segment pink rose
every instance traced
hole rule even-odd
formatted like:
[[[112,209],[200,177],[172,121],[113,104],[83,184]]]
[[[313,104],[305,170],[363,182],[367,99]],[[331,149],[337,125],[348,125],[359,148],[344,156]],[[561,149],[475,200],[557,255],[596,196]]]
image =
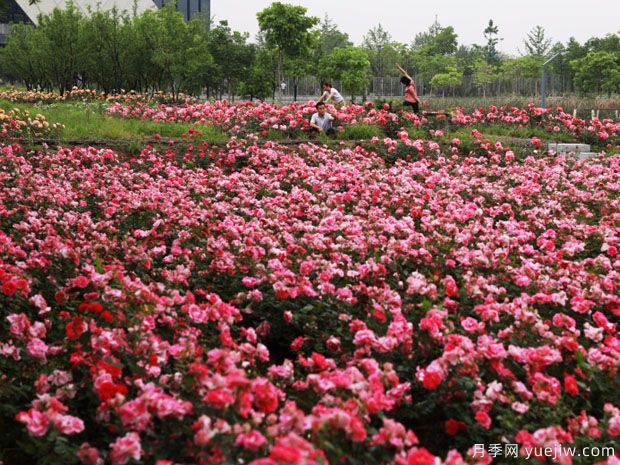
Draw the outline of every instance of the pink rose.
[[[239,435],[236,439],[235,443],[237,446],[241,445],[248,450],[255,451],[259,449],[266,443],[266,438],[259,432],[255,430],[248,433]]]
[[[63,434],[70,435],[76,434],[82,432],[84,429],[84,424],[82,420],[74,416],[68,415],[55,415],[52,420],[55,428],[57,430]]]
[[[123,465],[129,462],[130,458],[139,462],[143,453],[140,441],[140,436],[134,432],[129,432],[124,436],[117,439],[114,443],[110,445],[111,448],[110,459],[113,465]]]
[[[35,409],[31,409],[26,412],[21,412],[17,414],[16,419],[18,421],[25,424],[30,435],[36,437],[44,436],[47,431],[49,423],[49,419],[47,415]]]
[[[45,360],[48,349],[47,344],[38,338],[33,338],[27,345],[27,349],[29,354],[34,357]]]

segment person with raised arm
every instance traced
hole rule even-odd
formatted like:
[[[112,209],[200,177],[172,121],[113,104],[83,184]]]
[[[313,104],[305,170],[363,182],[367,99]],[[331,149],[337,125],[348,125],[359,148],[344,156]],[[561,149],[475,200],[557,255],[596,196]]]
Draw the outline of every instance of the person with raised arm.
[[[399,71],[402,75],[400,81],[405,87],[404,100],[404,107],[411,107],[412,112],[418,115],[419,111],[419,100],[414,80],[411,77],[405,70],[402,66],[397,63],[396,66]]]

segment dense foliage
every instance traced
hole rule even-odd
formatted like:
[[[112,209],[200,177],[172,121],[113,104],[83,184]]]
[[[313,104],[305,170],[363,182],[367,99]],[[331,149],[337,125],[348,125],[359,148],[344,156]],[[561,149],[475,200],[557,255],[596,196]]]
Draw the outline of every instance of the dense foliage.
[[[63,10],[56,10],[48,16],[42,17],[38,26],[18,24],[12,26],[12,35],[2,53],[3,72],[11,78],[23,81],[28,89],[58,90],[62,94],[75,87],[96,88],[105,93],[119,92],[126,90],[149,93],[165,90],[177,96],[181,93],[216,93],[225,92],[235,95],[242,81],[246,79],[256,59],[256,46],[247,43],[247,35],[232,31],[224,21],[209,29],[203,18],[187,23],[172,5],[134,17],[114,10],[84,16],[71,3]]]

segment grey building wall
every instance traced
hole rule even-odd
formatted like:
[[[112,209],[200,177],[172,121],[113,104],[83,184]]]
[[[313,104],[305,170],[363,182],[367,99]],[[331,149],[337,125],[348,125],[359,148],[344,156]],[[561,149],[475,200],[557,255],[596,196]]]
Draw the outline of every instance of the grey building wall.
[[[201,15],[207,18],[210,18],[210,0],[177,0],[177,11],[181,12],[188,21],[194,18],[198,15]],[[156,5],[160,8],[164,5],[170,3],[171,0],[153,0]]]
[[[8,0],[5,5],[5,6],[0,9],[0,45],[4,45],[6,42],[6,38],[9,32],[9,24],[14,23],[23,22],[30,23],[29,18],[24,13],[17,3],[13,0]]]

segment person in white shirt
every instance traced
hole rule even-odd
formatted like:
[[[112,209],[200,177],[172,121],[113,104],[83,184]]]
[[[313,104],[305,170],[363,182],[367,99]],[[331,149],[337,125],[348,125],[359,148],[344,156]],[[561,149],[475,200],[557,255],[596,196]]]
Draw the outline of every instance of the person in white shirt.
[[[316,104],[317,112],[312,115],[310,122],[310,131],[312,132],[323,133],[327,135],[331,135],[335,133],[335,131],[332,125],[334,118],[331,114],[327,112],[325,104],[321,101]]]
[[[330,82],[324,82],[322,86],[324,91],[322,95],[319,99],[319,102],[328,103],[332,101],[334,106],[339,109],[344,105],[344,99],[337,89],[334,88]]]

